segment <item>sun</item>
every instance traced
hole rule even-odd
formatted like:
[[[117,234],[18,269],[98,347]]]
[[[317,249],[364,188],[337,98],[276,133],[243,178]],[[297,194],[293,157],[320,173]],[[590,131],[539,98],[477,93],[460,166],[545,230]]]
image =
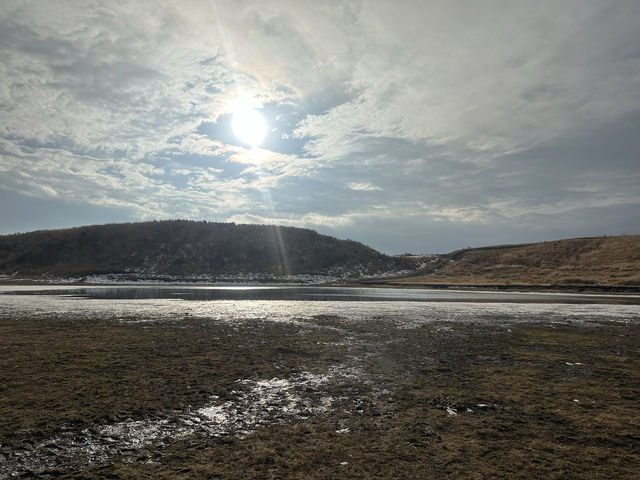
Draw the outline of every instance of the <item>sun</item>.
[[[232,120],[231,124],[233,132],[237,139],[253,148],[258,147],[265,139],[267,132],[267,125],[262,115],[257,110],[252,107],[250,102],[244,99],[235,102],[232,111]]]

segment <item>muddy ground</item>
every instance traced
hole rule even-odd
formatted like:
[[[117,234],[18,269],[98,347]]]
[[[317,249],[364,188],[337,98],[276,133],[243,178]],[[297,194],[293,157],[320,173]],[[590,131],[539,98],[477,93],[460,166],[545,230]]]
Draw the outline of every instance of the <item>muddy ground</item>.
[[[0,318],[0,478],[129,479],[219,479],[563,478],[638,478],[640,467],[640,325],[627,323],[518,323],[497,325],[436,322],[406,329],[385,320],[350,323],[339,317],[320,316],[294,323],[252,321],[232,323],[185,318],[159,323],[135,320]]]

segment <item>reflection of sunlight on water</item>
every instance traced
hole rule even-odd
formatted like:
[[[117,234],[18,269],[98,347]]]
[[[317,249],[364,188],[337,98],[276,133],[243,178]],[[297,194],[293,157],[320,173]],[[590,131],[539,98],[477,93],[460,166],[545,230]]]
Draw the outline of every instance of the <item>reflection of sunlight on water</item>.
[[[209,319],[221,322],[237,322],[246,319],[293,323],[306,323],[318,315],[330,315],[352,322],[375,320],[389,321],[400,327],[412,327],[433,321],[453,321],[502,323],[518,321],[589,320],[640,320],[640,305],[576,304],[479,303],[464,302],[356,301],[229,300],[213,300],[145,299],[130,300],[114,299],[103,300],[43,295],[0,295],[0,316],[45,316],[53,318],[112,318],[133,321],[164,321],[186,319]]]

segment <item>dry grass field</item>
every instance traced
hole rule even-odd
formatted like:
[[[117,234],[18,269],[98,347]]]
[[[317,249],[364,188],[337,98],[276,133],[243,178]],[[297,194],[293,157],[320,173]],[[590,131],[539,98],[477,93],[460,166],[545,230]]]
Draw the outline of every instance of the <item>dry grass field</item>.
[[[397,286],[440,285],[524,286],[595,288],[600,287],[640,287],[640,235],[611,237],[581,238],[530,244],[497,246],[460,250],[440,257],[421,272],[407,277],[390,279],[385,283]]]
[[[0,319],[2,339],[0,361],[0,478],[129,479],[415,479],[448,478],[633,479],[640,469],[640,375],[639,325],[622,322],[582,324],[550,322],[520,323],[509,325],[437,322],[401,330],[386,320],[352,324],[337,317],[317,317],[302,325],[247,322],[237,325],[182,319],[173,323],[125,323],[106,320],[72,321],[25,318]],[[201,410],[213,397],[220,410]],[[213,433],[205,424],[213,418],[220,428]]]

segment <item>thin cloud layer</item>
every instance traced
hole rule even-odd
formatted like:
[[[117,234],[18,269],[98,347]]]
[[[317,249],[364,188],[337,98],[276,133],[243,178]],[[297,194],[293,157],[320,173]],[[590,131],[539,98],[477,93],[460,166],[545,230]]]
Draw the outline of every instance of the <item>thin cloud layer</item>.
[[[183,218],[296,225],[358,240],[392,253],[446,251],[470,245],[541,240],[582,235],[635,233],[640,222],[640,141],[640,59],[639,4],[635,2],[395,2],[373,1],[289,2],[275,1],[169,1],[152,3],[18,2],[0,5],[0,196],[5,204],[1,233],[119,220]],[[261,148],[249,151],[231,131],[232,101],[240,95],[253,96],[270,129]],[[50,211],[50,222],[33,213]]]

